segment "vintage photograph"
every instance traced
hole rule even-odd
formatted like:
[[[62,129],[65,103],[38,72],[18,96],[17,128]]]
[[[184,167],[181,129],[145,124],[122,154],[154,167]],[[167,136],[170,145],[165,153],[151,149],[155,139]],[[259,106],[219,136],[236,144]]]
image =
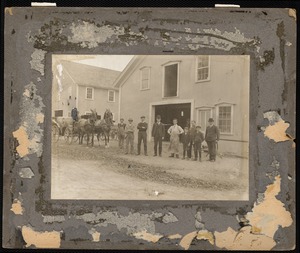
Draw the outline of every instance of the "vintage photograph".
[[[51,199],[135,200],[249,200],[249,111],[250,55],[62,55],[54,54],[52,58],[52,134]]]

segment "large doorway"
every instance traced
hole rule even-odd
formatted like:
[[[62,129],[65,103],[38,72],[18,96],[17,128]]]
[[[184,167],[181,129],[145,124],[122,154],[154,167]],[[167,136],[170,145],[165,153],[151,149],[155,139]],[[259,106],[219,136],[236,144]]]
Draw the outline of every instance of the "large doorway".
[[[160,115],[162,119],[162,123],[164,123],[166,132],[165,135],[165,141],[169,141],[169,136],[167,133],[167,131],[172,124],[173,119],[176,118],[178,119],[178,125],[182,127],[183,128],[189,124],[191,112],[191,103],[186,103],[182,104],[177,104],[157,105],[155,107],[155,119],[157,115]]]

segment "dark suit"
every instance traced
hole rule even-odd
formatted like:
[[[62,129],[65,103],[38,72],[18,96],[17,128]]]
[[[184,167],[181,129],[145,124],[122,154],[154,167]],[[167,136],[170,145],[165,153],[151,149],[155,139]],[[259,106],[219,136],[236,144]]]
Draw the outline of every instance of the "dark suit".
[[[149,125],[145,122],[140,122],[137,127],[138,130],[139,128],[138,137],[138,154],[140,154],[141,144],[142,140],[144,144],[144,152],[146,156],[147,154],[147,131],[146,133],[148,126]]]
[[[189,152],[191,140],[191,137],[189,133],[183,133],[181,136],[181,141],[183,144],[183,158],[185,158],[186,153],[188,154]]]
[[[159,125],[156,121],[156,123],[154,123],[152,130],[152,137],[154,137],[154,154],[157,155],[157,147],[159,144],[159,155],[161,155],[162,151],[162,139],[165,135],[165,126],[160,121]]]
[[[206,143],[207,141],[209,155],[209,159],[211,160],[215,160],[216,158],[216,141],[219,141],[219,134],[220,136],[219,130],[217,126],[213,125],[214,126],[209,126],[206,128],[205,139]]]

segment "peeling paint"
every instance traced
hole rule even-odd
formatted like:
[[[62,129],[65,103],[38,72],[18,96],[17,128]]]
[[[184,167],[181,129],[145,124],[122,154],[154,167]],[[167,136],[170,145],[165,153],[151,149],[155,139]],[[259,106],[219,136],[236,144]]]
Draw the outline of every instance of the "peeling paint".
[[[219,248],[224,248],[228,250],[270,250],[277,244],[272,238],[265,235],[255,234],[251,234],[251,226],[246,226],[237,231],[233,230],[230,226],[226,231],[220,233],[216,231],[214,234],[215,238],[216,246]]]
[[[45,57],[46,51],[39,49],[35,49],[31,56],[31,58],[32,58],[30,62],[31,68],[39,72],[43,77],[44,73],[44,64],[42,63]]]
[[[135,233],[133,235],[135,238],[144,240],[150,242],[155,243],[159,241],[163,236],[164,235],[157,234],[153,234],[149,233],[145,230],[143,230],[143,231]]]
[[[27,136],[26,128],[22,126],[18,128],[19,129],[13,132],[13,137],[17,139],[19,144],[16,148],[16,150],[21,158],[22,157],[23,157],[30,153],[28,149],[30,145],[30,143],[28,139],[28,134]]]
[[[215,231],[214,234],[217,248],[225,248],[229,250],[271,250],[276,244],[273,238],[280,225],[283,228],[291,225],[293,221],[292,222],[291,214],[284,208],[284,204],[277,199],[276,197],[280,191],[281,180],[280,176],[276,176],[274,183],[269,185],[265,191],[263,200],[253,206],[252,212],[248,212],[244,218],[249,221],[249,226],[242,227],[238,232],[229,227],[226,231],[222,232]]]
[[[178,220],[176,216],[173,215],[175,214],[173,214],[169,212],[170,213],[165,214],[162,219],[163,222],[166,223],[170,223],[177,222]]]
[[[62,222],[65,221],[65,217],[61,215],[51,216],[43,216],[42,214],[43,220],[44,221],[42,222],[47,223]]]
[[[182,235],[181,235],[177,233],[178,234],[173,234],[166,237],[170,239],[172,240],[175,239],[181,239],[182,237]]]
[[[124,28],[123,28],[116,26],[113,27],[108,25],[99,27],[94,24],[84,21],[83,21],[76,24],[74,22],[70,27],[72,34],[73,35],[68,37],[68,41],[74,43],[80,43],[81,48],[93,48],[97,47],[99,43],[103,43],[113,36],[120,35],[124,34]]]
[[[42,150],[42,143],[43,131],[38,124],[45,119],[42,112],[41,112],[44,105],[40,96],[36,94],[37,91],[35,85],[31,82],[30,84],[25,86],[25,88],[22,99],[20,112],[21,116],[22,124],[17,130],[13,132],[13,137],[17,139],[19,145],[15,148],[21,158],[26,156],[29,154],[37,153],[38,157],[40,157]]]
[[[76,217],[76,219],[81,219],[86,222],[94,224],[98,227],[106,227],[110,224],[116,225],[119,230],[124,229],[128,235],[142,231],[146,230],[148,233],[155,234],[155,224],[154,222],[155,214],[143,214],[135,212],[135,213],[130,212],[127,216],[123,216],[114,211],[105,211],[103,212],[98,212],[97,214],[91,213],[87,213]]]
[[[281,184],[281,180],[280,176],[276,176],[273,184],[267,186],[264,196],[264,200],[260,203],[256,205],[255,202],[253,207],[252,212],[247,213],[246,218],[252,226],[258,228],[261,233],[266,235],[272,239],[279,226],[283,227],[288,227],[293,223],[291,216],[290,212],[289,212],[284,208],[284,204],[275,197],[280,193]]]
[[[42,113],[38,113],[36,116],[36,122],[39,123],[43,123],[44,121],[44,114]]]
[[[289,126],[289,123],[284,122],[280,115],[275,111],[272,111],[264,113],[264,118],[267,118],[269,121],[270,125],[264,128],[264,135],[270,139],[275,141],[276,142],[280,142],[292,140],[292,138],[291,137],[287,135],[286,131]]]
[[[197,236],[198,232],[199,231],[194,231],[192,232],[191,232],[185,235],[181,240],[179,244],[184,250],[188,250],[190,246],[191,243],[196,236]]]
[[[30,179],[31,178],[35,175],[34,174],[30,167],[23,167],[25,168],[21,168],[19,171],[19,176],[22,178],[26,178]]]
[[[197,240],[205,240],[210,241],[208,242],[212,245],[214,245],[214,237],[213,233],[208,231],[209,230],[200,230],[199,232],[198,230],[197,238],[196,236]]]
[[[26,243],[26,247],[30,247],[32,245],[36,247],[37,248],[59,248],[61,243],[60,232],[55,231],[47,232],[49,231],[42,232],[38,232],[34,231],[31,227],[27,226],[22,226],[22,234],[23,238]]]
[[[20,201],[16,199],[15,199],[10,210],[16,214],[17,215],[22,215],[24,210],[22,206]]]
[[[88,233],[92,235],[93,241],[94,242],[99,242],[100,240],[100,234],[101,236],[100,232],[99,232],[94,228],[91,229],[87,232],[90,232]]]

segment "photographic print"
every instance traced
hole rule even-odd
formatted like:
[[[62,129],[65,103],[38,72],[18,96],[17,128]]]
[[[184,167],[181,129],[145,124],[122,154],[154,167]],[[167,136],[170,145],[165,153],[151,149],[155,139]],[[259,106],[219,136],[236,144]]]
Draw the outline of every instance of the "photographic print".
[[[296,193],[295,154],[296,118],[296,12],[287,2],[284,8],[242,8],[236,7],[194,8],[177,8],[99,7],[14,7],[5,9],[4,42],[5,46],[4,93],[3,233],[2,246],[9,249],[134,250],[238,250],[276,250],[287,251],[295,249],[296,214],[295,209]]]
[[[219,55],[52,55],[53,84],[52,89],[52,136],[51,199],[95,199],[118,200],[248,200],[249,176],[248,156],[249,152],[249,56]]]

